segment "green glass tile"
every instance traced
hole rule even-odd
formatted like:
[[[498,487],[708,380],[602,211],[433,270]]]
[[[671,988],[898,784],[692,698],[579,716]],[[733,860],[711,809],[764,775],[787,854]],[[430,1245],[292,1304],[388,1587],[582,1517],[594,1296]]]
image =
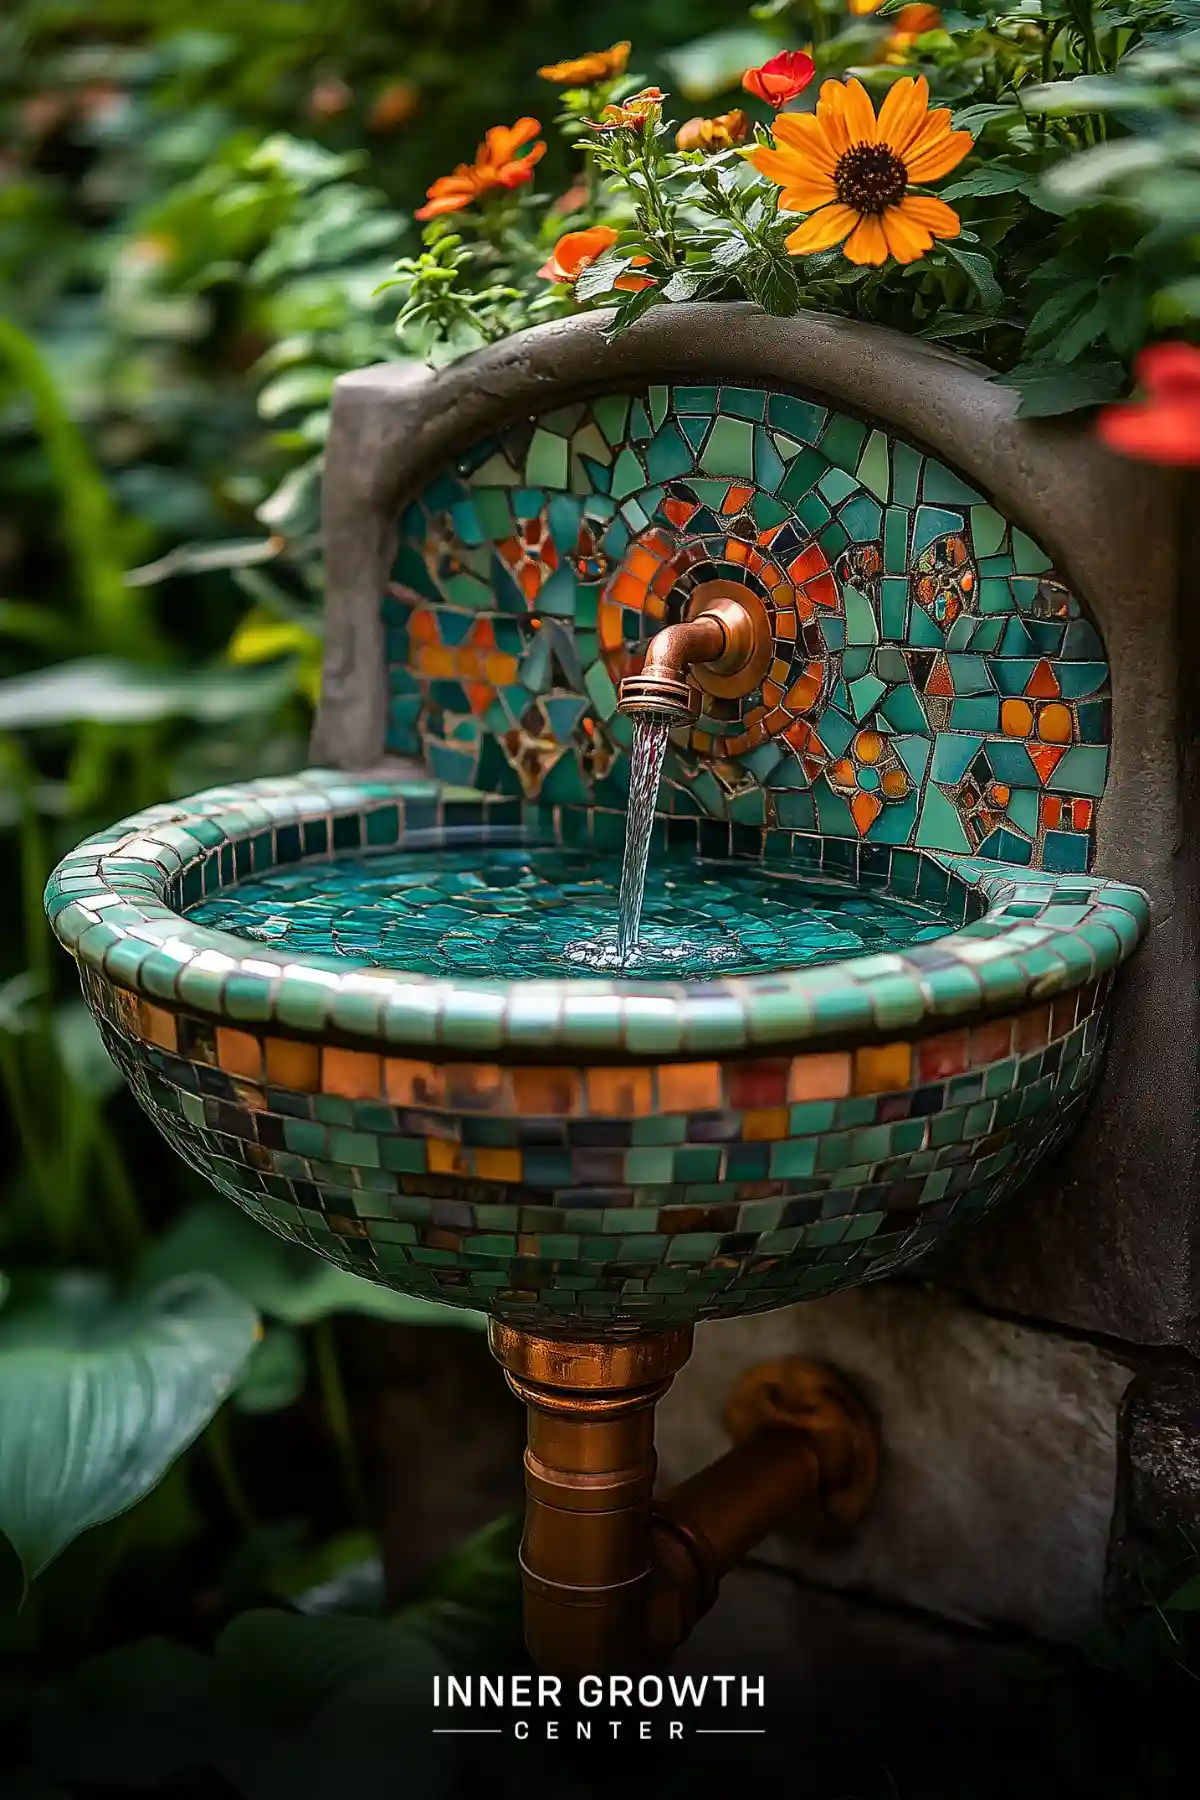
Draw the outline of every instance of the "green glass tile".
[[[650,481],[657,483],[664,482],[690,471],[693,465],[693,451],[673,424],[661,428],[646,449],[646,466]],[[622,480],[619,461],[613,490],[619,498],[624,490],[617,484]]]
[[[754,426],[748,422],[719,416],[714,422],[701,457],[701,465],[709,474],[752,479],[754,465]]]
[[[884,564],[886,572],[898,574],[905,572],[908,561],[908,541],[909,513],[894,507],[889,508],[885,516],[884,539]]]
[[[926,458],[922,488],[923,501],[939,504],[960,505],[982,505],[984,497],[956,475],[932,458]]]
[[[689,413],[712,415],[717,411],[717,388],[713,386],[680,386],[675,389],[674,394],[676,409],[680,414]]]
[[[874,541],[880,537],[884,512],[878,503],[865,495],[859,494],[842,506],[838,514],[839,521],[853,539],[861,541]]]
[[[859,481],[876,496],[878,500],[886,504],[890,496],[890,471],[887,436],[881,431],[872,431],[858,465],[857,473]]]
[[[768,414],[770,424],[798,442],[809,444],[815,443],[823,430],[828,416],[826,409],[793,396],[774,394],[769,397]]]
[[[963,517],[961,513],[923,504],[916,509],[913,531],[913,557],[918,557],[927,546],[942,536],[960,533],[963,528]]]
[[[833,414],[820,440],[821,453],[832,463],[852,473],[856,468],[868,431],[866,426],[847,415]]]
[[[762,390],[724,386],[721,390],[720,409],[722,413],[745,419],[760,421],[764,420],[768,395]]]
[[[635,452],[627,446],[617,458],[613,471],[611,491],[616,499],[621,500],[647,486],[647,473]]]
[[[628,396],[608,395],[594,401],[592,410],[596,421],[607,442],[615,449],[624,439],[629,406]]]
[[[950,800],[931,782],[926,789],[915,840],[919,847],[971,854],[971,845],[957,811]]]
[[[544,429],[534,431],[526,461],[526,480],[532,486],[547,488],[566,487],[568,474],[568,444],[566,439]]]
[[[1050,791],[1083,797],[1098,798],[1103,794],[1108,768],[1108,747],[1089,745],[1078,745],[1068,749],[1056,766],[1046,786]]]
[[[754,468],[754,479],[760,487],[773,492],[783,478],[785,466],[768,433],[760,428],[755,435]]]
[[[1040,574],[1050,570],[1052,565],[1050,559],[1034,542],[1018,529],[1014,527],[1012,532],[1013,560],[1018,573],[1031,575]]]

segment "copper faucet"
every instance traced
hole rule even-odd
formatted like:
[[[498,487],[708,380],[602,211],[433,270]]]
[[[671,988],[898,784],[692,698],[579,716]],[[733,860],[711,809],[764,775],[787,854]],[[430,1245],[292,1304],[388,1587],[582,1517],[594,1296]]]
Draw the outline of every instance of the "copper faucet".
[[[772,633],[765,603],[751,590],[730,581],[714,580],[694,590],[685,618],[659,631],[650,641],[642,671],[621,681],[618,697],[619,711],[628,715],[647,715],[666,721],[672,729],[693,723],[700,711],[700,690],[726,697],[742,695],[758,685],[772,658]]]

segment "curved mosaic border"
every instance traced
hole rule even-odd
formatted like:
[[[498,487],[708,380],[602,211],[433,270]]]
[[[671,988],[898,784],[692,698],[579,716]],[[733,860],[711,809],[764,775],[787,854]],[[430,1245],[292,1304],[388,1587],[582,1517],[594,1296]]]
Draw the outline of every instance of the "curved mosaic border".
[[[598,814],[548,809],[419,780],[354,781],[338,771],[313,769],[292,777],[261,780],[150,808],[81,843],[55,868],[45,902],[57,938],[83,966],[148,999],[232,1021],[274,1023],[287,1032],[465,1054],[501,1049],[513,1056],[563,1050],[639,1057],[724,1055],[750,1046],[861,1043],[877,1036],[918,1035],[951,1021],[1022,1008],[1091,983],[1128,959],[1148,926],[1148,898],[1138,889],[1089,875],[1056,876],[962,857],[697,819],[659,819],[660,848],[710,855],[786,856],[790,872],[821,875],[940,904],[961,897],[963,928],[907,952],[865,956],[813,969],[693,983],[615,981],[452,981],[388,970],[348,969],[338,956],[294,958],[182,919],[181,912],[213,892],[282,863],[358,850],[449,843],[486,825],[597,846]]]

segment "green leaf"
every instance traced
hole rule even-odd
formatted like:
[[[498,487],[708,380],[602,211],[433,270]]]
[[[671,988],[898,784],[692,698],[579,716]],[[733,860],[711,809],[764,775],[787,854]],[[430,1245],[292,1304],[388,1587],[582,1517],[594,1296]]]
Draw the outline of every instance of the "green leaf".
[[[1114,184],[1119,184],[1127,178],[1143,176],[1150,171],[1169,166],[1172,153],[1170,146],[1162,141],[1146,139],[1126,139],[1089,148],[1058,162],[1043,178],[1040,189],[1058,206],[1065,207],[1091,200]]]
[[[28,1738],[36,1766],[72,1786],[158,1790],[174,1776],[213,1768],[246,1800],[324,1800],[348,1786],[356,1795],[400,1795],[429,1800],[450,1794],[458,1748],[453,1738],[433,1736],[428,1726],[433,1677],[449,1669],[430,1637],[406,1620],[333,1615],[312,1618],[266,1609],[244,1613],[222,1632],[211,1656],[159,1639],[122,1647],[91,1660],[59,1688],[44,1688],[31,1703]]]
[[[336,373],[330,369],[308,366],[288,368],[269,381],[260,392],[258,398],[258,411],[264,419],[274,419],[296,409],[324,406],[328,402]]]
[[[613,248],[607,251],[583,269],[575,284],[575,297],[580,303],[612,292],[619,277],[629,269],[633,261],[632,253]]]
[[[139,1269],[139,1285],[147,1286],[181,1274],[203,1272],[216,1277],[264,1315],[294,1326],[309,1324],[333,1314],[353,1312],[398,1323],[444,1325],[482,1331],[486,1324],[483,1314],[406,1295],[349,1273],[306,1250],[277,1238],[227,1201],[211,1199],[189,1209],[149,1250]]]
[[[1024,117],[1020,105],[1014,101],[1006,103],[985,102],[966,107],[952,115],[954,129],[968,131],[976,135],[987,126],[1000,121],[1020,121]]]
[[[687,270],[678,270],[662,289],[662,298],[669,303],[685,302],[694,299],[703,285],[704,278],[700,273]]]
[[[272,1324],[254,1347],[238,1381],[232,1401],[238,1411],[249,1414],[267,1413],[281,1410],[295,1403],[304,1390],[307,1372],[302,1343],[297,1332],[284,1325]]]
[[[1015,169],[993,165],[970,171],[961,178],[940,191],[940,197],[948,201],[971,197],[988,197],[1021,191],[1025,189],[1030,179],[1028,173]]]
[[[152,633],[137,604],[132,602],[124,584],[118,521],[107,490],[77,426],[69,416],[50,369],[36,344],[9,320],[0,317],[0,361],[6,362],[31,398],[36,421],[58,488],[62,533],[72,557],[80,594],[96,644],[128,649]]]
[[[119,725],[153,722],[173,718],[189,718],[211,726],[261,714],[280,704],[293,689],[291,674],[287,664],[248,668],[221,667],[186,671],[170,671],[116,659],[89,658],[50,666],[35,673],[0,682],[0,730],[12,731],[89,722]]]
[[[980,296],[985,308],[992,313],[1000,312],[1004,305],[1004,294],[995,278],[992,266],[986,257],[979,252],[962,250],[951,242],[943,241],[941,247],[947,256],[963,270]]]
[[[92,1099],[103,1099],[123,1086],[123,1078],[107,1052],[95,1020],[82,999],[72,998],[55,1009],[52,1026],[58,1057],[71,1086]]]
[[[250,1354],[258,1327],[254,1309],[209,1275],[180,1279],[127,1302],[116,1302],[98,1277],[61,1278],[47,1304],[0,1315],[0,1526],[19,1556],[27,1579],[33,1579],[80,1533],[127,1510],[145,1496],[217,1412]]]
[[[920,329],[916,335],[923,339],[936,341],[949,340],[968,336],[1014,323],[998,315],[979,313],[962,314],[945,312],[937,315]]]
[[[1018,413],[1020,417],[1049,417],[1104,403],[1117,395],[1125,385],[1126,371],[1119,362],[1096,362],[1060,367],[1045,363],[1021,365],[1004,375],[995,378],[1000,385],[1016,389],[1021,397]]]
[[[1162,1603],[1164,1610],[1189,1612],[1200,1611],[1200,1573],[1189,1578],[1167,1598]]]

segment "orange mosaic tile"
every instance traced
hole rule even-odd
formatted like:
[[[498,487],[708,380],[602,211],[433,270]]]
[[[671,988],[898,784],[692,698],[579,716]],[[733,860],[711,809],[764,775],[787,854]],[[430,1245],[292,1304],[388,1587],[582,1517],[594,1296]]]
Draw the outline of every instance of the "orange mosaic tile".
[[[593,1068],[586,1072],[589,1113],[618,1117],[646,1116],[654,1110],[652,1073],[650,1069],[634,1067],[622,1068]]]
[[[571,1117],[582,1112],[583,1084],[580,1071],[573,1067],[516,1067],[511,1072],[515,1108],[519,1116]],[[597,1110],[594,1098],[589,1095],[592,1112]]]
[[[899,1042],[880,1046],[862,1046],[854,1052],[854,1093],[862,1095],[898,1090],[912,1086],[913,1045]]]
[[[321,1068],[321,1085],[324,1092],[348,1099],[362,1099],[381,1098],[384,1091],[382,1058],[376,1054],[326,1047],[322,1049]]]
[[[851,1060],[849,1051],[834,1051],[798,1057],[791,1062],[788,1084],[788,1099],[792,1102],[846,1098],[851,1092]]]
[[[658,1087],[658,1111],[665,1113],[684,1113],[718,1109],[722,1104],[720,1065],[716,1061],[660,1065],[657,1071]]]
[[[178,1034],[177,1021],[174,1014],[145,1000],[138,1000],[136,1004],[137,1014],[137,1032],[142,1039],[162,1049],[173,1051],[178,1048]]]
[[[251,1034],[230,1027],[218,1026],[216,1030],[216,1048],[218,1065],[229,1073],[256,1080],[261,1077],[263,1070],[263,1042]]]
[[[313,1093],[320,1089],[320,1047],[315,1044],[280,1038],[268,1038],[265,1042],[266,1079],[269,1084],[301,1093]]]

